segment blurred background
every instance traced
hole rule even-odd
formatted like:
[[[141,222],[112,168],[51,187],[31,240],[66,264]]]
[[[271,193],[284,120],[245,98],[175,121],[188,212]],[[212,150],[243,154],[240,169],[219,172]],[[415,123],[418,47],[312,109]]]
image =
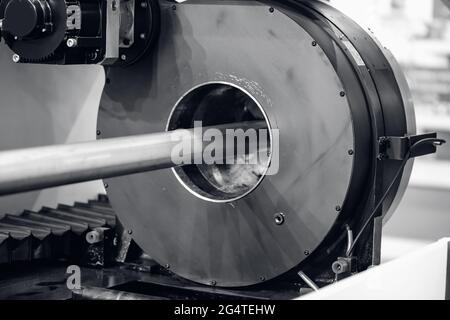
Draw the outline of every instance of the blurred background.
[[[103,68],[96,66],[47,66],[15,64],[11,62],[11,53],[6,46],[0,45],[0,67],[5,77],[0,77],[0,93],[2,104],[0,110],[0,150],[91,140],[95,139],[97,110],[104,79]],[[436,131],[450,142],[450,13],[450,0],[348,0],[331,0],[327,1],[348,15],[365,28],[370,28],[382,43],[389,48],[403,66],[414,97],[419,132]],[[439,154],[417,160],[408,190],[402,203],[384,229],[383,248],[383,259],[386,261],[446,236],[450,236],[450,143],[437,153]],[[7,213],[18,214],[24,209],[36,210],[44,206],[55,206],[59,203],[71,204],[75,201],[85,201],[105,191],[99,181],[0,198],[0,215]]]
[[[450,0],[330,0],[329,3],[345,13],[365,28],[371,30],[384,46],[390,49],[405,71],[413,96],[419,132],[438,131],[440,136],[450,142],[450,4]],[[401,204],[384,229],[383,248],[382,253],[385,260],[389,260],[423,245],[450,235],[450,143],[448,143],[435,155],[416,160],[409,187]]]

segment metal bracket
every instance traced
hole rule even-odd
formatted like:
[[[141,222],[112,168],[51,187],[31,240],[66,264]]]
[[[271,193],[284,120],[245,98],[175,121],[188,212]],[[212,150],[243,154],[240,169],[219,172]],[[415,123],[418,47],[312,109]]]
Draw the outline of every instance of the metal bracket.
[[[410,153],[411,146],[423,140],[437,138],[437,133],[427,133],[427,134],[398,137],[393,136],[383,137],[379,137],[379,154],[378,158],[381,160],[404,160],[408,155],[408,158],[413,158],[430,154],[436,153],[437,149],[436,145],[432,144],[424,144],[416,148]]]

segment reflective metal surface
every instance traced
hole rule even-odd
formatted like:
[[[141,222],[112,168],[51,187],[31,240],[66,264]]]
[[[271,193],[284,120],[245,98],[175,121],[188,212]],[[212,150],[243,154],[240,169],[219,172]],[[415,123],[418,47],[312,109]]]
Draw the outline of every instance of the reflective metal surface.
[[[184,157],[194,158],[197,153],[202,154],[203,139],[201,135],[194,129],[185,129],[172,131],[132,136],[80,143],[30,148],[0,152],[0,166],[2,173],[0,179],[0,195],[12,194],[27,191],[93,180],[173,167],[181,164],[174,162],[172,156],[176,146],[183,151]],[[250,121],[214,126],[213,128],[222,131],[235,128],[246,130],[251,127],[257,129],[266,124],[262,121]],[[199,149],[191,148],[194,144],[200,145]],[[243,153],[236,156],[245,156]],[[268,150],[264,147],[261,151]],[[207,130],[208,127],[202,129]]]
[[[106,180],[111,203],[124,225],[131,230],[134,240],[156,261],[182,277],[205,284],[220,286],[243,286],[257,284],[281,275],[305,260],[319,245],[334,224],[345,200],[353,166],[353,127],[348,102],[343,91],[343,87],[329,60],[308,34],[294,22],[283,14],[257,2],[249,1],[240,3],[223,1],[215,3],[189,3],[173,5],[163,4],[161,36],[153,55],[125,69],[111,69],[107,71],[107,82],[100,106],[98,126],[103,138],[163,131],[174,105],[186,92],[203,83],[212,82],[231,83],[249,93],[262,107],[272,128],[279,129],[280,134],[278,174],[265,177],[254,191],[242,199],[229,203],[213,203],[194,196],[181,185],[170,169]],[[284,216],[284,224],[275,217]]]

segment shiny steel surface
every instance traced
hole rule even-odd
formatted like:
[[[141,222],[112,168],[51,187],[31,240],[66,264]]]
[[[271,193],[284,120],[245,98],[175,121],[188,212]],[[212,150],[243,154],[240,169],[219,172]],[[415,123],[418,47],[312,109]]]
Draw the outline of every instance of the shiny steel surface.
[[[191,2],[176,5],[163,3],[161,35],[152,55],[126,69],[107,69],[107,82],[100,106],[98,126],[103,138],[158,132],[164,129],[174,105],[189,90],[204,83],[215,82],[230,83],[248,92],[262,107],[272,128],[280,131],[280,158],[278,174],[265,177],[254,191],[242,199],[229,203],[213,203],[194,196],[181,185],[171,170],[163,170],[106,180],[111,204],[126,227],[131,230],[135,241],[156,261],[182,277],[204,284],[231,287],[257,284],[276,277],[290,270],[306,259],[319,245],[335,223],[340,213],[335,209],[344,203],[352,173],[353,157],[349,152],[354,146],[353,127],[348,102],[343,92],[343,85],[323,51],[301,27],[282,13],[258,2],[217,1],[217,3]],[[273,215],[281,212],[285,218],[284,224],[277,224]]]
[[[171,157],[173,148],[181,143],[191,146],[196,143],[203,145],[202,136],[192,130],[180,130],[132,136],[81,143],[31,148],[0,152],[0,195],[10,194],[56,186],[141,172],[173,167],[175,166]],[[264,126],[264,122],[251,122],[237,123],[213,127],[221,130],[228,128],[256,128]],[[192,148],[182,148],[191,151],[190,157],[195,156],[195,152],[203,152]]]

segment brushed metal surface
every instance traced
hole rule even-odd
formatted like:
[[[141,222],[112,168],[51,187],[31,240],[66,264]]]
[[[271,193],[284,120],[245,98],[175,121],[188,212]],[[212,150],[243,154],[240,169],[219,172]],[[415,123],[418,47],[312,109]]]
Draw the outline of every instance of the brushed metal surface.
[[[202,200],[189,193],[178,181],[171,170],[163,170],[106,180],[111,204],[126,227],[131,230],[135,241],[159,263],[182,277],[201,283],[226,287],[252,285],[278,276],[297,266],[320,244],[335,222],[339,214],[335,209],[344,203],[352,172],[353,158],[348,151],[354,147],[353,127],[347,99],[341,96],[343,87],[329,60],[308,34],[288,17],[276,10],[272,13],[268,7],[252,1],[240,2],[217,1],[217,3],[186,3],[176,5],[176,11],[171,6],[162,4],[162,26],[160,38],[153,55],[128,68],[108,70],[106,84],[99,111],[98,128],[102,133],[101,138],[158,132],[164,129],[174,105],[182,95],[200,84],[214,81],[231,83],[250,93],[263,108],[272,128],[280,130],[280,169],[277,175],[266,176],[257,189],[243,199],[230,203],[214,203]],[[285,223],[280,225],[275,224],[274,213],[284,213]]]

